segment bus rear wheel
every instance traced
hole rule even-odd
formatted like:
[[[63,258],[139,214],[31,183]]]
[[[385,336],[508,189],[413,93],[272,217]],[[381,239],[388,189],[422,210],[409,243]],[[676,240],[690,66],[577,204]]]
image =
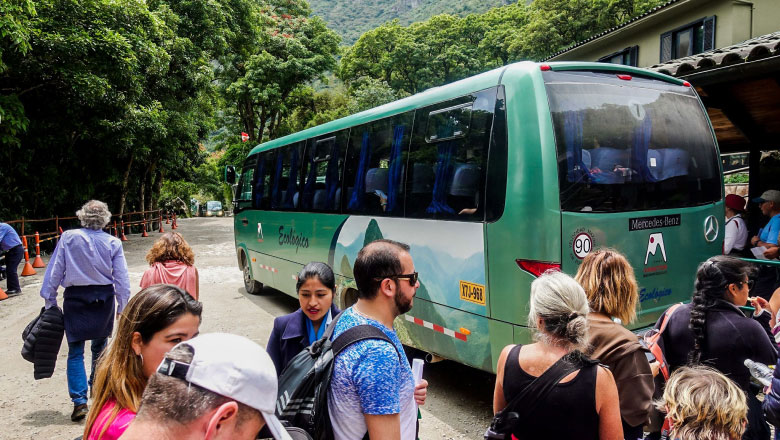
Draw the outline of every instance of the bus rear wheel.
[[[244,258],[243,271],[243,279],[246,291],[250,294],[254,295],[258,295],[262,293],[263,284],[253,279],[252,279],[248,261]]]

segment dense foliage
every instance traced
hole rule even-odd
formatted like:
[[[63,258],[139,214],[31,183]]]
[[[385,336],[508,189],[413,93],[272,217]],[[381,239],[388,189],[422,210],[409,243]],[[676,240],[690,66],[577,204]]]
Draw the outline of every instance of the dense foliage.
[[[313,7],[324,19],[313,14],[306,0],[0,0],[0,160],[4,186],[0,196],[0,218],[39,217],[70,214],[89,197],[106,200],[115,213],[157,208],[160,202],[193,198],[229,201],[230,191],[221,180],[223,164],[239,165],[251,148],[258,143],[336,119],[518,60],[538,59],[653,8],[663,0],[539,0],[515,3],[464,16],[442,14],[408,25],[403,25],[431,11],[448,10],[462,14],[503,2],[445,2],[441,0],[413,0],[352,2],[313,0]],[[326,23],[343,34],[347,27],[332,17],[360,24],[363,16],[380,19],[408,14],[367,31],[350,47],[339,47],[341,39]],[[240,132],[248,133],[249,142],[241,142]]]
[[[329,27],[337,31],[345,43],[352,44],[365,32],[375,28],[385,23],[396,19],[403,25],[423,21],[435,15],[442,14],[450,14],[458,16],[485,12],[491,8],[513,2],[509,0],[460,0],[456,1],[448,0],[311,0],[310,4],[315,14],[320,16],[328,23]]]
[[[397,20],[382,25],[363,34],[354,45],[346,50],[340,64],[338,76],[348,84],[366,77],[383,80],[398,92],[413,94],[434,86],[438,86],[512,62],[527,59],[538,60],[592,35],[617,25],[660,4],[664,0],[536,0],[528,5],[522,2],[492,9],[483,14],[473,14],[462,18],[445,14],[435,16],[425,21],[404,26]]]
[[[131,0],[4,0],[0,5],[0,159],[4,184],[0,197],[0,218],[33,217],[70,214],[88,198],[104,199],[115,213],[156,208],[164,181],[199,182],[198,189],[219,200],[224,198],[224,186],[219,185],[218,158],[209,159],[200,144],[215,127],[227,123],[233,143],[238,142],[240,130],[251,132],[254,140],[268,120],[279,121],[287,110],[286,96],[335,66],[338,38],[319,18],[309,18],[308,4],[301,0]]]

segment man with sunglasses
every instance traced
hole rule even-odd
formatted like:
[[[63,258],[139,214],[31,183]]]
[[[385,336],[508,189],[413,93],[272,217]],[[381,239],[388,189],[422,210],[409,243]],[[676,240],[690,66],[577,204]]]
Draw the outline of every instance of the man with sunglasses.
[[[419,284],[408,245],[385,239],[369,243],[358,253],[353,272],[359,292],[357,303],[343,312],[334,329],[334,338],[354,326],[366,324],[379,328],[392,342],[376,339],[369,339],[358,342],[343,350],[336,358],[328,398],[328,406],[335,440],[361,440],[367,432],[372,440],[412,440],[416,438],[417,405],[424,405],[427,389],[427,380],[415,385],[411,369],[405,356],[401,343],[393,329],[394,318],[412,309],[414,296]]]

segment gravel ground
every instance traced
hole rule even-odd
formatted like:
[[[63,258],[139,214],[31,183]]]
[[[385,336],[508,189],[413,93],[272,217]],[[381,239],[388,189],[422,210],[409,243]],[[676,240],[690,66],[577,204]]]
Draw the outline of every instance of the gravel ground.
[[[70,422],[72,404],[68,396],[65,372],[67,345],[63,342],[55,372],[51,379],[33,380],[33,366],[21,357],[21,331],[40,311],[44,301],[38,296],[45,269],[38,269],[38,274],[22,279],[23,294],[0,302],[0,357],[3,367],[0,374],[0,439],[73,439],[82,434],[83,424]],[[204,305],[202,332],[228,332],[243,335],[264,346],[271,331],[273,317],[294,311],[297,301],[269,289],[261,296],[246,295],[236,262],[233,237],[232,218],[198,218],[179,220],[179,230],[193,247],[200,276],[200,298]],[[480,439],[490,420],[494,375],[445,361],[426,366],[424,377],[430,381],[428,401],[422,412],[420,439]],[[138,233],[128,237],[125,247],[133,295],[137,292],[141,275],[147,266],[144,256],[158,234],[154,232],[144,239]]]

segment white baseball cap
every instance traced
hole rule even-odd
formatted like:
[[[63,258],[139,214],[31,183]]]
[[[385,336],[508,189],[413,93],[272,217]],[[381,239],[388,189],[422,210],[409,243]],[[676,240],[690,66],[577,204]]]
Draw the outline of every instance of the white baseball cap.
[[[189,364],[165,358],[158,368],[158,373],[179,378],[208,390],[246,405],[261,412],[267,426],[276,440],[292,440],[274,413],[277,396],[278,381],[275,367],[270,357],[263,348],[245,337],[223,333],[203,334],[184,342],[179,343],[176,347],[184,345],[189,346],[193,351],[193,358]]]
[[[761,196],[752,200],[756,203],[761,203],[769,201],[770,202],[780,203],[780,191],[776,190],[768,190],[763,192]]]

